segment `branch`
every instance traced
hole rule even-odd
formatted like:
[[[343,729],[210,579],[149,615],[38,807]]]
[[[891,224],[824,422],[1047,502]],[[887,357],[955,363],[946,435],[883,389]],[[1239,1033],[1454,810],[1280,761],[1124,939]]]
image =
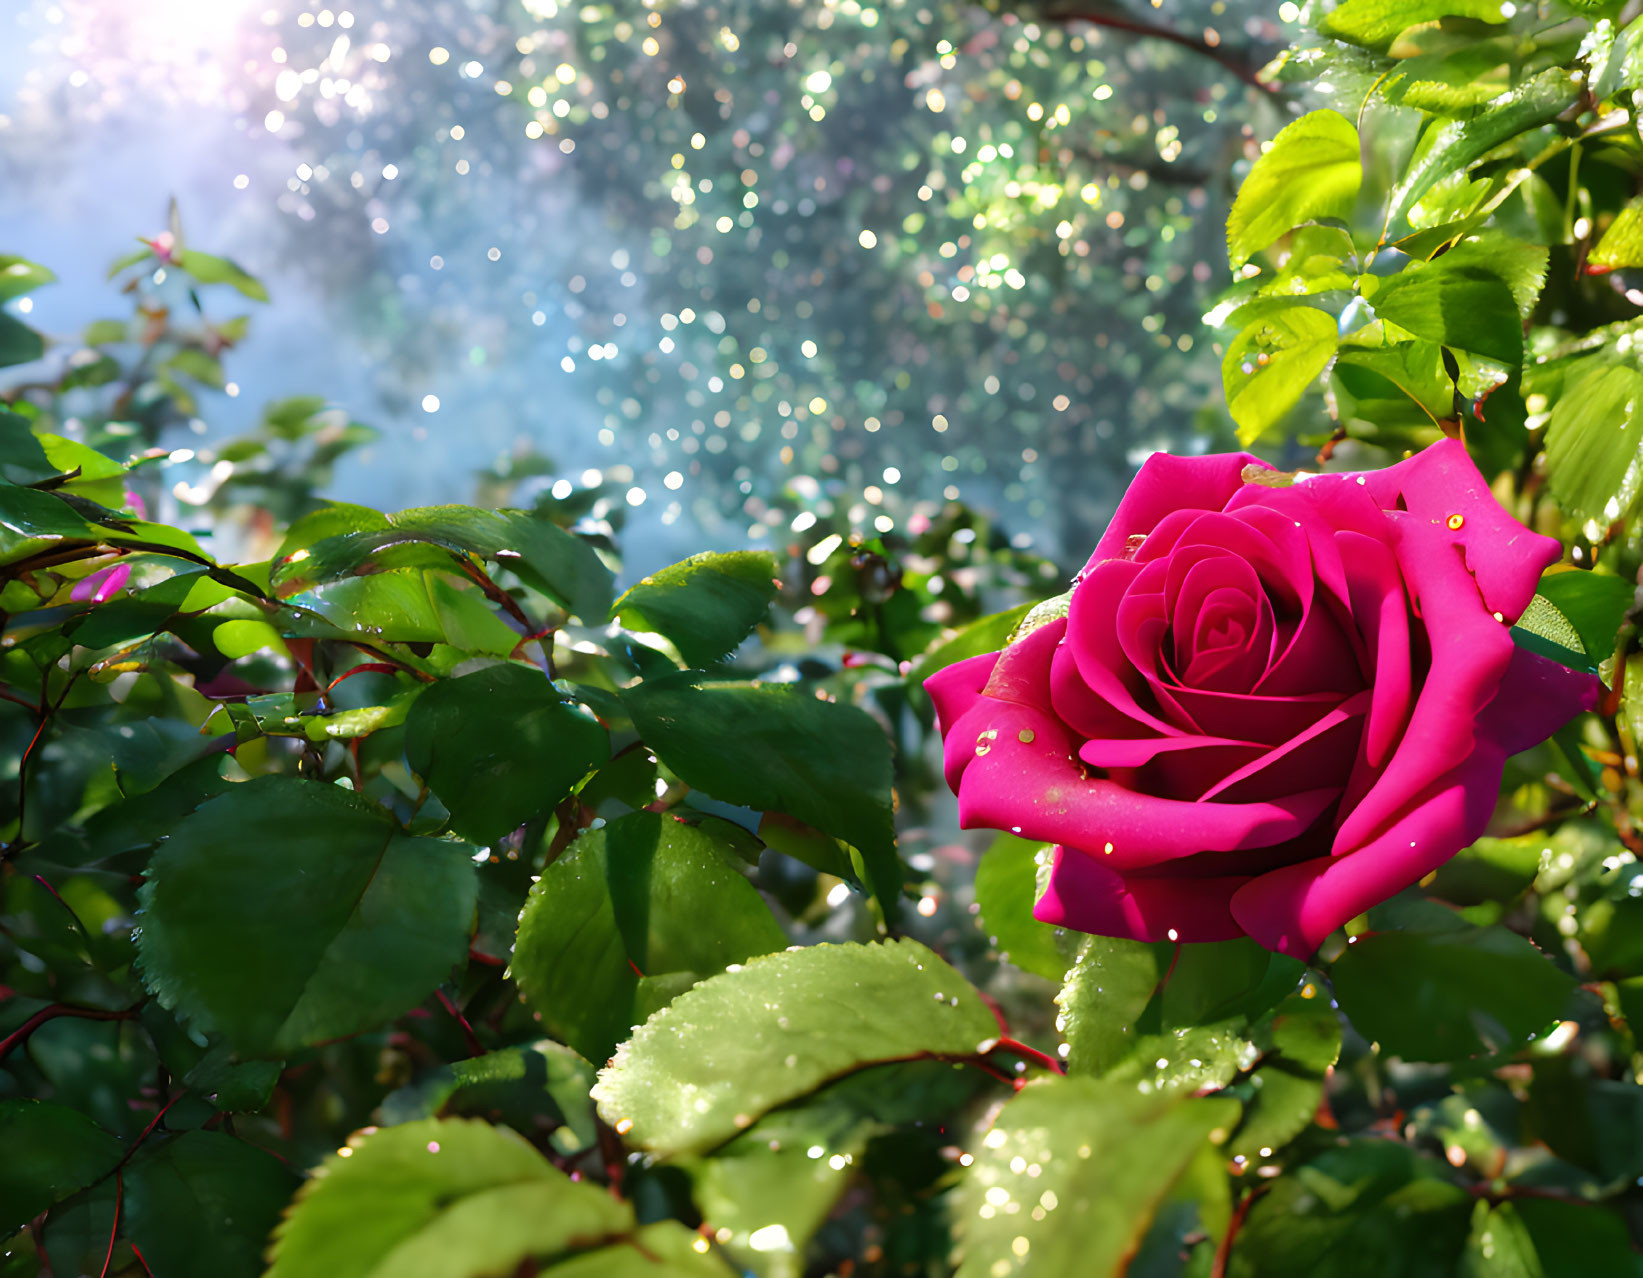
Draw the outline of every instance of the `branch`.
[[[1212,45],[1202,38],[1167,27],[1114,13],[1099,11],[1070,11],[1043,14],[1045,20],[1065,24],[1084,22],[1097,27],[1122,31],[1147,38],[1160,39],[1177,45],[1217,63],[1247,85],[1270,94],[1279,91],[1258,79],[1259,67],[1246,60],[1238,50]]]
[[[130,1008],[114,1011],[78,1007],[62,1004],[53,1004],[35,1013],[16,1030],[0,1041],[0,1060],[23,1042],[40,1026],[59,1017],[71,1017],[96,1020],[114,1021],[135,1019],[141,1007],[140,1003]]]

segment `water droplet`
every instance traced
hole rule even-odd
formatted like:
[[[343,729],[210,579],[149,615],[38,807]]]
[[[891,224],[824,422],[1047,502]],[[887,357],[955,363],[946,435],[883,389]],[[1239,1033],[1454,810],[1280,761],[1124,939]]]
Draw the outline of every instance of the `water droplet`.
[[[1035,733],[1030,729],[1022,729],[1018,734],[1018,740],[1024,744],[1031,744],[1035,739]]]
[[[1455,513],[1448,516],[1446,523],[1447,527],[1452,531],[1458,531],[1464,526],[1465,520],[1464,516],[1459,513]]]

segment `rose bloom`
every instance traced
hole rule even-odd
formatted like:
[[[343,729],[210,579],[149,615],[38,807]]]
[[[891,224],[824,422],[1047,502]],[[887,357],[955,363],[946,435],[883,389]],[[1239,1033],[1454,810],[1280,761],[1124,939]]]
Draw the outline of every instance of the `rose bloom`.
[[[1459,442],[1445,440],[1384,471],[1308,476],[1288,487],[1245,481],[1246,468],[1270,469],[1248,454],[1149,458],[1071,592],[1064,614],[1027,629],[1004,650],[948,666],[927,681],[944,737],[945,772],[965,827],[998,828],[1057,845],[1036,918],[1084,932],[1149,940],[1216,941],[1248,935],[1266,947],[1306,959],[1335,927],[1427,875],[1482,834],[1495,807],[1505,758],[1542,740],[1598,699],[1602,684],[1517,646],[1507,630],[1530,602],[1543,569],[1560,558],[1559,542],[1530,532],[1502,511]]]

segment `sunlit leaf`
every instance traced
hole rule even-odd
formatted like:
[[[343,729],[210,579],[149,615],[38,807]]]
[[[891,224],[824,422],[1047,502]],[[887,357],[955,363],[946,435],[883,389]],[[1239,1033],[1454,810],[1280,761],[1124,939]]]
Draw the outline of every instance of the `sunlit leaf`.
[[[752,959],[743,968],[704,980],[650,1019],[618,1051],[593,1092],[602,1116],[639,1148],[661,1154],[705,1151],[733,1136],[772,1108],[807,1094],[829,1080],[870,1065],[924,1055],[970,1058],[998,1038],[997,1021],[968,982],[945,962],[915,941],[901,940],[869,945],[820,945]]]
[[[698,555],[645,577],[614,604],[611,612],[632,630],[652,631],[668,638],[690,666],[709,666],[725,658],[764,618],[775,595],[775,557],[765,552],[747,551]]]
[[[511,970],[547,1028],[594,1062],[602,1062],[657,1005],[656,978],[683,976],[685,984],[786,946],[788,938],[758,894],[737,869],[727,849],[705,833],[668,816],[637,811],[583,835],[540,874],[521,915]]]
[[[1012,1274],[1104,1278],[1121,1277],[1156,1207],[1205,1144],[1224,1140],[1238,1118],[1238,1105],[1232,1099],[1142,1095],[1131,1086],[1088,1079],[1051,1077],[1032,1082],[1005,1106],[975,1151],[974,1161],[960,1184],[955,1211],[960,1257],[957,1278],[1001,1278]]]
[[[1337,347],[1337,321],[1327,313],[1311,307],[1293,307],[1250,324],[1229,344],[1222,362],[1222,378],[1229,409],[1238,425],[1239,442],[1249,445],[1281,421],[1334,358]]]
[[[1230,265],[1236,269],[1257,252],[1302,223],[1323,218],[1346,218],[1352,211],[1362,179],[1359,137],[1352,123],[1335,111],[1318,109],[1287,125],[1258,159],[1241,186],[1228,219],[1227,234]]]

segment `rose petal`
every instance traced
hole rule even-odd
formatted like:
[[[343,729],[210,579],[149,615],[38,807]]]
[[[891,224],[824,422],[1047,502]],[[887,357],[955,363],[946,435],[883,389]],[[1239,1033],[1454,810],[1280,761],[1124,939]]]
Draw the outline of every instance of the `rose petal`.
[[[1061,723],[1037,706],[995,699],[989,693],[954,727],[947,741],[948,774],[963,773],[958,792],[960,823],[965,828],[1007,829],[1031,840],[1099,848],[1112,844],[1111,864],[1118,869],[1138,868],[1179,857],[1272,844],[1300,835],[1337,798],[1338,788],[1306,791],[1259,803],[1197,803],[1139,794],[1111,781],[1087,778],[1073,757],[1071,741]]]
[[[1096,565],[1073,591],[1066,623],[1066,640],[1082,682],[1096,698],[1130,719],[1164,735],[1176,735],[1179,731],[1160,719],[1149,707],[1143,707],[1137,696],[1144,684],[1123,650],[1118,629],[1119,608],[1142,569],[1134,563],[1116,560]]]
[[[1476,745],[1463,762],[1411,799],[1385,831],[1347,854],[1314,859],[1254,878],[1233,896],[1231,912],[1248,933],[1263,945],[1306,959],[1336,927],[1423,878],[1482,835],[1495,808],[1506,757],[1541,741],[1576,714],[1595,706],[1602,685],[1593,677],[1572,671],[1516,647],[1496,700],[1479,718]]]
[[[1577,714],[1595,709],[1604,691],[1599,677],[1570,669],[1514,644],[1510,665],[1496,697],[1479,717],[1479,733],[1493,740],[1508,755],[1532,748],[1555,733]]]
[[[1377,770],[1384,765],[1392,748],[1402,734],[1410,710],[1412,691],[1410,608],[1401,573],[1391,550],[1382,542],[1354,531],[1342,531],[1335,536],[1347,563],[1351,610],[1371,655],[1369,669],[1373,697],[1365,728],[1364,753],[1368,764]]]
[[[1269,747],[1280,745],[1298,735],[1341,702],[1343,694],[1331,691],[1281,697],[1182,688],[1174,689],[1172,694],[1182,713],[1189,716],[1193,731],[1207,735],[1250,740]]]
[[[1487,611],[1501,613],[1508,623],[1515,623],[1534,595],[1541,573],[1562,555],[1558,541],[1529,531],[1501,507],[1459,440],[1445,438],[1392,467],[1363,474],[1364,484],[1384,510],[1396,510],[1401,499],[1410,515],[1440,529],[1464,551],[1465,563],[1483,597]],[[1320,476],[1318,481],[1355,482],[1356,476]],[[1458,516],[1460,528],[1451,527]]]
[[[1477,715],[1493,699],[1507,672],[1515,646],[1505,626],[1486,612],[1474,581],[1447,532],[1406,514],[1400,524],[1399,561],[1431,646],[1430,662],[1405,733],[1380,774],[1344,816],[1333,849],[1340,856],[1375,838],[1404,808],[1410,796],[1425,791],[1473,752]],[[1354,798],[1361,788],[1361,772],[1348,787]]]
[[[1086,566],[1086,574],[1101,562],[1123,557],[1129,537],[1149,535],[1165,516],[1181,510],[1223,510],[1231,497],[1244,486],[1243,467],[1252,465],[1268,469],[1268,464],[1246,453],[1188,457],[1155,452],[1142,466],[1123,497],[1109,525]]]
[[[969,709],[980,695],[1001,655],[995,652],[977,655],[944,667],[925,680],[923,686],[934,704],[938,732],[944,734]]]
[[[1099,935],[1150,941],[1175,940],[1190,942],[1229,940],[1244,934],[1228,908],[1234,892],[1248,881],[1246,877],[1231,877],[1163,880],[1119,875],[1087,853],[1058,846],[1055,850],[1047,888],[1034,907],[1033,916],[1043,922]]]
[[[1235,796],[1246,802],[1268,792],[1343,786],[1351,769],[1361,731],[1361,721],[1370,706],[1371,694],[1367,689],[1345,700],[1295,737],[1227,775],[1201,796],[1204,801]],[[1282,769],[1282,776],[1272,777],[1274,769]]]

